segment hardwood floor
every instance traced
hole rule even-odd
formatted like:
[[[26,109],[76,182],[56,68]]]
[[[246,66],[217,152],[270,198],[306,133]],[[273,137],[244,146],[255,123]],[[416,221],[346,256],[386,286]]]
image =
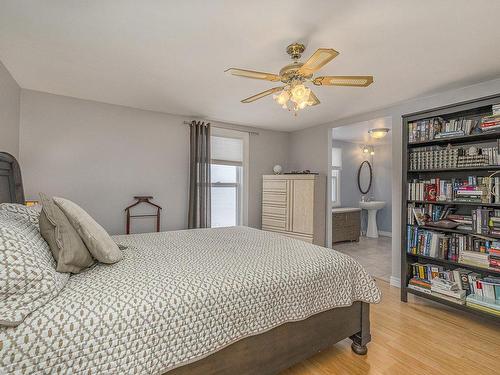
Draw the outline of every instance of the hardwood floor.
[[[372,341],[368,345],[368,355],[359,357],[350,350],[350,339],[344,340],[333,347],[283,372],[282,375],[388,374],[421,375],[476,374],[500,374],[500,325],[489,322],[463,312],[410,295],[406,304],[399,301],[399,288],[391,287],[385,281],[377,280],[383,294],[382,302],[377,305],[371,305],[371,325]]]

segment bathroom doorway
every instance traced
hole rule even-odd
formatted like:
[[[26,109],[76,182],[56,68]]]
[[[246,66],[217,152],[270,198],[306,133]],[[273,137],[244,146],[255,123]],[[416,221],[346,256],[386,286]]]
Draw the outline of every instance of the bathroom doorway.
[[[361,263],[371,275],[389,282],[392,269],[392,133],[392,117],[386,117],[343,126],[332,128],[330,189],[331,195],[331,230],[332,248],[351,256]]]

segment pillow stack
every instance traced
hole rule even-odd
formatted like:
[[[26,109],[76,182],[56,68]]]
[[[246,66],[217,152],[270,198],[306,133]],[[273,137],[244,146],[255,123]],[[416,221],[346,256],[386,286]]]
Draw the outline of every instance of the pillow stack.
[[[77,273],[92,265],[94,261],[89,251],[77,232],[73,227],[66,216],[54,202],[54,201],[43,194],[39,194],[42,204],[42,209],[39,220],[40,232],[42,236],[49,245],[57,264],[56,270],[59,272],[66,272]]]
[[[62,210],[73,227],[80,236],[83,241],[94,258],[100,262],[110,264],[115,263],[122,259],[122,254],[117,245],[111,238],[104,228],[97,223],[90,215],[75,203],[66,199],[54,197],[53,199],[56,205]]]
[[[50,198],[40,193],[42,207],[27,207],[22,205],[6,203],[0,204],[0,302],[0,325],[15,326],[21,323],[26,316],[55,297],[63,288],[72,273],[78,273],[86,269],[97,261],[109,264],[117,262],[122,259],[121,251],[105,230],[87,213],[80,207],[71,201],[61,198]]]

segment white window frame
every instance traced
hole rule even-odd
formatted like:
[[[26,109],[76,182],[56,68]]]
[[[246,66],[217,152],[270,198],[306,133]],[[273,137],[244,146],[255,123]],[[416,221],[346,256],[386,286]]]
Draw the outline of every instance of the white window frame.
[[[236,221],[237,225],[248,226],[248,197],[249,175],[249,136],[248,132],[229,129],[219,128],[213,126],[211,129],[211,136],[239,139],[242,140],[243,146],[243,159],[241,169],[237,169],[237,181],[241,181],[241,183],[212,183],[211,186],[218,187],[237,187],[237,210],[239,214]],[[212,164],[225,165],[240,165],[230,161],[218,160],[212,159]]]

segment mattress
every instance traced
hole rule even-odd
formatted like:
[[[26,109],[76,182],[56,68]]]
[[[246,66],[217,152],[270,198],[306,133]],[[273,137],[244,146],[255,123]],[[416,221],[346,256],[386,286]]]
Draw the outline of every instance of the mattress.
[[[272,233],[243,227],[189,230],[113,237],[116,242],[126,246],[123,260],[113,265],[98,264],[83,273],[71,276],[65,288],[51,301],[31,314],[17,327],[0,327],[0,374],[62,373],[66,374],[111,373],[158,374],[203,358],[243,338],[265,332],[283,323],[305,319],[314,314],[337,307],[348,306],[357,301],[376,303],[380,301],[380,293],[373,280],[356,260],[338,252]]]

